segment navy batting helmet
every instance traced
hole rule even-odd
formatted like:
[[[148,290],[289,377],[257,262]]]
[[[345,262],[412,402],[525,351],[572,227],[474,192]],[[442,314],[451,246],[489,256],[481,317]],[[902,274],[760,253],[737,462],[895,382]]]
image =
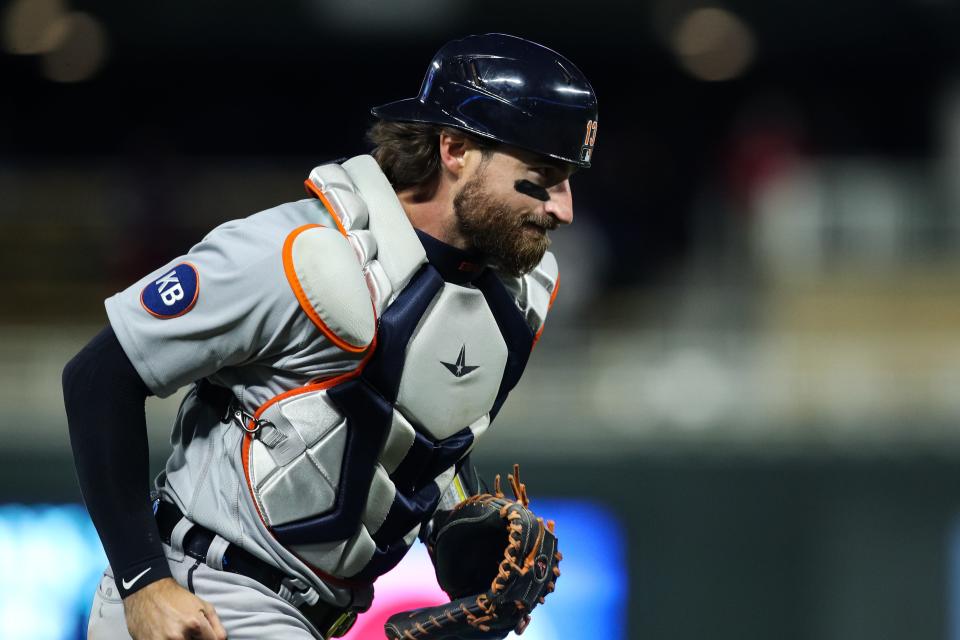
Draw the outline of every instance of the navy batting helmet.
[[[539,44],[507,34],[487,34],[471,36],[445,44],[434,57],[424,78],[419,96],[386,104],[372,109],[373,116],[389,121],[433,123],[461,129],[476,135],[528,150],[585,168],[590,167],[597,130],[597,101],[593,88],[579,69],[563,56]]]

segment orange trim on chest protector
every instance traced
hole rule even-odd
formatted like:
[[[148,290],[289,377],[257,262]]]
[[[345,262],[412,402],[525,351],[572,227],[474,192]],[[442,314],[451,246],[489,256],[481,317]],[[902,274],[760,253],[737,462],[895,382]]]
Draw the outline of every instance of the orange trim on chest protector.
[[[560,277],[558,272],[556,281],[548,303],[548,313],[552,309],[560,288]],[[546,320],[546,316],[542,325],[535,335],[531,349],[536,346],[544,330]]]
[[[360,361],[355,369],[335,376],[286,391],[271,398],[261,405],[255,412],[253,418],[248,425],[251,430],[255,424],[262,416],[269,407],[284,399],[298,395],[330,388],[359,376],[372,357],[376,346],[376,336],[370,350]],[[241,448],[241,464],[250,496],[258,516],[267,531],[275,538],[272,530],[267,524],[255,496],[249,470],[250,449],[254,438],[254,433],[246,432]],[[316,568],[291,550],[286,549],[323,579],[347,587],[366,586],[333,576]]]
[[[320,200],[334,221],[340,233],[346,236],[347,232],[335,209],[320,188],[308,178],[303,182],[309,194],[313,195]]]
[[[296,229],[288,235],[284,243],[282,254],[284,273],[303,311],[317,327],[334,345],[343,350],[352,353],[361,353],[368,349],[371,345],[355,345],[339,337],[323,320],[317,312],[300,283],[292,257],[293,243],[300,234],[314,228],[325,228],[321,224],[307,224]],[[373,312],[376,315],[375,308]]]

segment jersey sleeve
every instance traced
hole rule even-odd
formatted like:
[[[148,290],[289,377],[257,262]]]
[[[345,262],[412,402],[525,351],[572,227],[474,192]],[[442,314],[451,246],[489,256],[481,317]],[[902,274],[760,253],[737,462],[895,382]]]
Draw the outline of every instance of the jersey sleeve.
[[[298,303],[285,278],[282,261],[282,245],[287,234],[301,224],[316,223],[334,225],[327,213],[314,201],[305,200],[275,208],[216,228],[186,254],[161,267],[105,301],[109,321],[129,359],[152,392],[161,397],[168,396],[184,385],[209,375],[223,368],[257,360],[289,347],[290,334],[286,329],[298,314]]]

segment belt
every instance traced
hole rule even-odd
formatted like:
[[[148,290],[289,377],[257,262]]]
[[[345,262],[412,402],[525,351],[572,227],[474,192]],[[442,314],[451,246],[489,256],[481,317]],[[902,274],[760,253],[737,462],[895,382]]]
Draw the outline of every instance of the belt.
[[[278,595],[291,589],[284,583],[291,581],[286,574],[234,544],[229,544],[223,555],[222,562],[223,570],[245,576],[259,582]],[[321,633],[324,639],[343,637],[349,630],[357,618],[357,611],[341,608],[319,601],[312,605],[303,603],[296,607]],[[186,534],[183,541],[183,550],[185,554],[205,563],[208,550],[217,534],[195,523]],[[178,507],[162,500],[157,504],[156,517],[162,541],[169,545],[173,530],[183,517]]]

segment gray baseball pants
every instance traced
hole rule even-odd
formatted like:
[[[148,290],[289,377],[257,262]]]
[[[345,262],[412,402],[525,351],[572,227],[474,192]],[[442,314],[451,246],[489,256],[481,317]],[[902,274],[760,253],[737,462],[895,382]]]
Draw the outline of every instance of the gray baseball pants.
[[[314,640],[323,638],[295,607],[255,580],[236,574],[211,568],[189,556],[174,555],[170,546],[163,545],[174,579],[184,587],[188,587],[188,576],[192,570],[193,593],[214,606],[230,640],[261,640],[265,638],[279,638],[294,640]],[[115,584],[112,569],[108,566],[101,579],[93,599],[88,628],[88,640],[131,640],[126,625],[123,606]]]

